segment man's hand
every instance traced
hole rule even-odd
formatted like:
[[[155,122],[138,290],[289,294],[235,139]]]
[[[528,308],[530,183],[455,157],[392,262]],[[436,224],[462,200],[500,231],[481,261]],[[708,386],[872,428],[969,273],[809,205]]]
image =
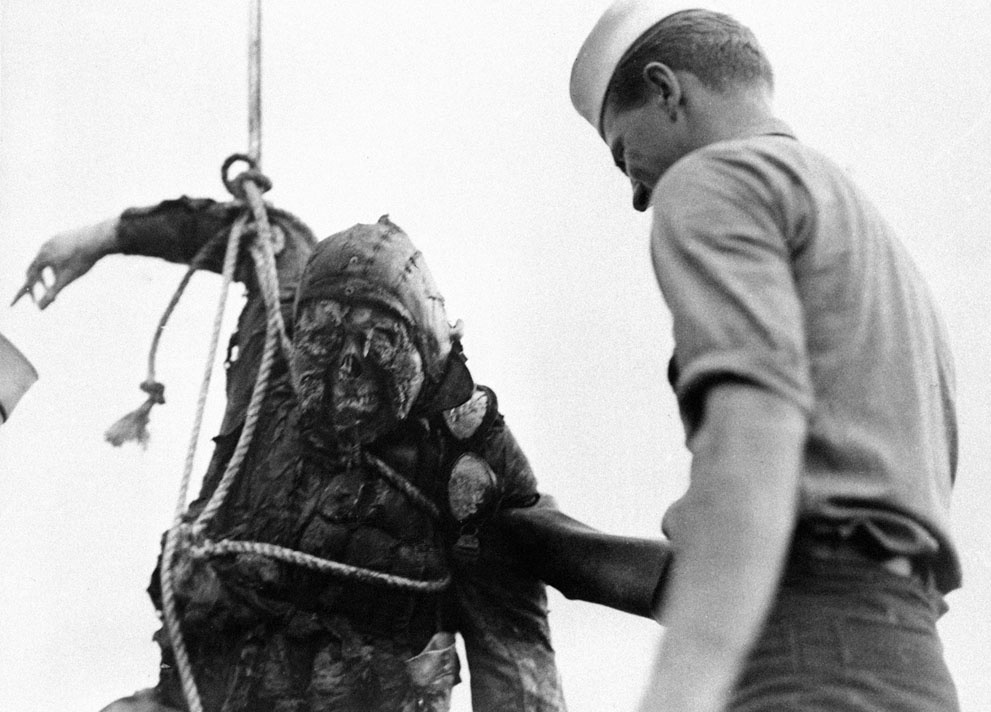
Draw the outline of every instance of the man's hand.
[[[116,236],[118,217],[103,222],[57,234],[44,243],[26,271],[26,281],[14,297],[13,304],[26,295],[30,296],[40,309],[45,309],[65,287],[86,273],[100,258],[118,251]],[[36,299],[34,290],[38,284],[45,290],[41,297]],[[50,270],[52,275],[51,285],[46,282],[46,270]]]

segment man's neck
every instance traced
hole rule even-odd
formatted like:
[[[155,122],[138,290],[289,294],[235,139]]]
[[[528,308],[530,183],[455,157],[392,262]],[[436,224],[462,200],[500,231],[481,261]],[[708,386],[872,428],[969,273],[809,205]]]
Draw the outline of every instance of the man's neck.
[[[782,123],[774,115],[769,92],[762,89],[743,89],[718,92],[703,88],[696,87],[687,110],[691,115],[695,128],[694,132],[698,147],[715,142],[745,138],[780,130]]]

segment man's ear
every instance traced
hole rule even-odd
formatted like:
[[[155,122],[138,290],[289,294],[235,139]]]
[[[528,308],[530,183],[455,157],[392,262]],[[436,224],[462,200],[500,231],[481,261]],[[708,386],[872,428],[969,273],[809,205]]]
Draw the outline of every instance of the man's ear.
[[[643,78],[654,100],[659,102],[664,112],[673,119],[676,114],[676,110],[682,100],[682,86],[675,72],[667,65],[660,62],[654,61],[647,64],[643,70]]]

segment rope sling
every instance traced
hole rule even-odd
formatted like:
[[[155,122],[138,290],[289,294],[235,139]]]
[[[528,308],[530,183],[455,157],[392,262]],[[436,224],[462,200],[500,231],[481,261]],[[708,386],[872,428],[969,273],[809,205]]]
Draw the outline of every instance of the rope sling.
[[[177,555],[184,551],[195,559],[238,554],[258,554],[284,562],[363,583],[424,593],[439,593],[451,584],[450,574],[433,580],[418,580],[322,558],[269,543],[231,540],[209,541],[204,534],[211,519],[217,514],[240,472],[252,440],[268,388],[272,367],[280,350],[290,369],[290,380],[295,388],[292,351],[281,312],[275,256],[280,246],[269,221],[263,193],[271,188],[271,182],[259,169],[261,148],[260,75],[260,50],[261,0],[251,0],[249,30],[249,155],[235,154],[226,159],[221,170],[222,180],[235,199],[246,207],[229,230],[222,272],[222,284],[172,524],[166,535],[159,570],[163,619],[175,659],[185,700],[190,712],[204,712],[180,626],[176,600],[174,569]],[[238,254],[243,240],[247,240],[266,311],[266,333],[263,352],[239,440],[222,477],[205,507],[192,523],[186,521],[187,496],[229,290],[234,277]],[[131,439],[146,443],[148,415],[152,406],[164,403],[164,386],[155,379],[155,358],[164,328],[188,283],[215,241],[210,239],[194,257],[158,323],[149,354],[147,379],[139,386],[149,396],[144,404],[110,428],[105,437],[115,445]],[[404,494],[412,504],[436,521],[441,515],[436,505],[409,481],[383,461],[367,453],[366,460],[384,480]],[[230,181],[227,174],[233,164],[243,160],[250,167]]]

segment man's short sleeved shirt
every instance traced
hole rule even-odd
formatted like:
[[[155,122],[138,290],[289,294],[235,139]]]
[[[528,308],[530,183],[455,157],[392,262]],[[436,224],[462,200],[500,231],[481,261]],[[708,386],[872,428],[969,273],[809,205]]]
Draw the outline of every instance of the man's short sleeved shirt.
[[[834,163],[785,134],[771,134],[713,144],[691,153],[672,166],[654,189],[651,246],[656,275],[673,317],[675,345],[671,376],[689,439],[700,425],[700,403],[710,384],[729,379],[752,383],[790,400],[807,413],[809,430],[800,488],[799,516],[866,528],[891,553],[931,558],[942,591],[960,586],[959,564],[949,533],[949,500],[956,462],[953,368],[944,328],[924,282],[902,245],[874,207]],[[675,521],[689,514],[676,502],[665,517],[666,532],[676,541]]]

